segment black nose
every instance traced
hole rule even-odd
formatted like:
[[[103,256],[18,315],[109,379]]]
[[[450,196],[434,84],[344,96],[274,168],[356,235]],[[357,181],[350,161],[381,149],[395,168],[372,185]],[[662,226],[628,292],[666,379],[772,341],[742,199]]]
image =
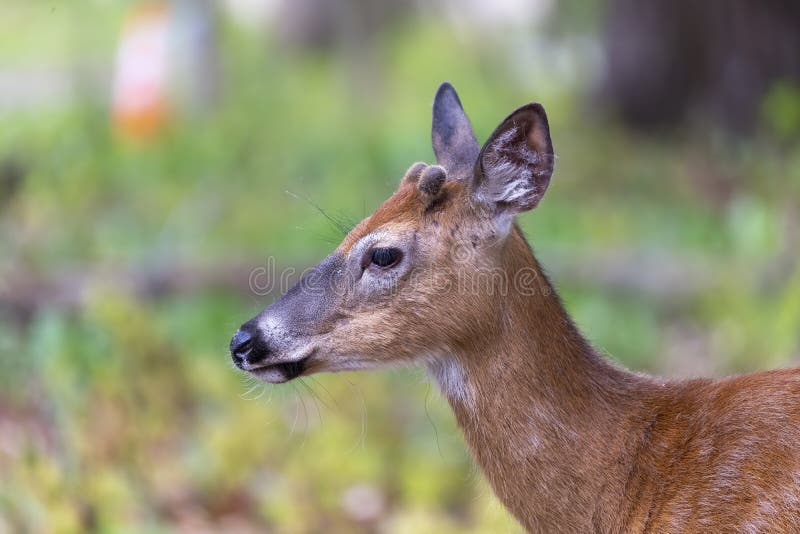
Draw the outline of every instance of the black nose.
[[[237,366],[241,366],[253,348],[254,343],[253,336],[251,333],[244,329],[239,329],[234,335],[230,343],[230,349],[232,360]]]

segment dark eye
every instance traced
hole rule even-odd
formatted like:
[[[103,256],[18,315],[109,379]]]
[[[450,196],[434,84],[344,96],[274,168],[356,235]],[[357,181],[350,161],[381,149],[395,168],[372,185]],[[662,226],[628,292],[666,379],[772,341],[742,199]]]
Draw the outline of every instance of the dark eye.
[[[392,266],[399,262],[402,257],[402,252],[396,248],[374,248],[371,253],[371,263],[380,267],[384,268]]]

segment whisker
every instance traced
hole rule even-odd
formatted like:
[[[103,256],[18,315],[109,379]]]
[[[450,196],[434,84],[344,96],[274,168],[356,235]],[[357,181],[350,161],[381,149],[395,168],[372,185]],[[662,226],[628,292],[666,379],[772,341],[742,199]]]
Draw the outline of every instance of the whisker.
[[[338,230],[344,235],[348,234],[350,230],[342,221],[338,220],[334,217],[326,212],[322,207],[317,204],[308,197],[305,197],[287,190],[285,193],[297,199],[305,201],[318,211],[321,214]]]
[[[322,401],[321,400],[311,386],[308,385],[301,377],[300,382],[309,392],[315,405],[319,420],[322,427],[323,425],[323,420],[321,411],[318,400]]]
[[[307,377],[325,391],[331,400],[337,409],[339,407],[338,403],[328,389],[319,381],[313,376]],[[331,406],[323,402],[326,408],[331,409]],[[320,400],[322,400],[321,398],[320,396]]]
[[[326,408],[330,409],[330,407],[325,401],[319,393],[312,387],[309,384],[305,383],[306,386],[309,391],[314,397],[318,401]],[[319,381],[318,383],[315,379],[314,382],[319,386]],[[313,377],[306,377],[310,379],[313,379]]]
[[[363,393],[357,385],[347,378],[348,387],[355,388],[358,393],[362,403],[361,424],[361,433],[360,440],[347,452],[348,454],[354,452],[360,443],[362,450],[364,449],[367,429],[367,417],[368,417],[365,399]]]
[[[248,391],[244,393],[239,395],[243,400],[256,400],[247,398],[250,393],[251,393],[258,388],[260,384],[256,383],[251,385],[249,390]]]
[[[307,440],[309,427],[308,428],[309,423],[309,419],[307,406],[305,402],[304,397],[301,393],[298,392],[298,397],[302,405],[303,409],[304,416],[305,422],[303,434],[303,439],[299,448],[303,449]]]
[[[261,390],[259,394],[251,400],[255,401],[260,399],[266,393],[267,389],[267,384],[262,383],[261,386]]]
[[[297,423],[299,419],[300,404],[296,401],[299,396],[298,392],[295,384],[292,384],[295,394],[295,400],[296,412],[295,416],[287,441],[293,436]]]
[[[426,417],[430,424],[433,429],[438,452],[441,459],[444,460],[444,456],[440,445],[439,436],[438,430],[432,418],[428,409],[428,400],[430,395],[431,389],[431,384],[429,380],[427,383],[427,388],[424,401],[424,409]]]

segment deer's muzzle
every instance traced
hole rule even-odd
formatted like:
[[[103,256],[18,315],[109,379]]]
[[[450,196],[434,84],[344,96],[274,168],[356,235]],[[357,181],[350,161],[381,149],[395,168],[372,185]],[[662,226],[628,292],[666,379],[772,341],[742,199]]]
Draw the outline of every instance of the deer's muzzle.
[[[299,282],[263,311],[242,325],[230,341],[230,351],[233,362],[239,369],[246,371],[260,379],[272,382],[284,382],[297,377],[306,370],[308,361],[315,351],[313,341],[314,337],[329,328],[338,294],[337,287],[342,286],[343,258],[337,254],[333,254],[303,276]]]

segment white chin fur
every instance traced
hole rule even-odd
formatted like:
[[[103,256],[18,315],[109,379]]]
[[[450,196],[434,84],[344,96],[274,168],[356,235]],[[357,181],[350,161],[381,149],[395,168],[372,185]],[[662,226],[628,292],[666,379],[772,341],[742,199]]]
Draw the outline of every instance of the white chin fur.
[[[274,367],[269,367],[256,369],[249,371],[256,378],[263,381],[275,384],[287,382],[289,380],[288,376],[280,366],[276,366]]]
[[[474,399],[471,388],[467,382],[465,372],[461,365],[456,358],[448,354],[444,353],[440,354],[431,355],[426,358],[426,365],[429,373],[438,384],[443,395],[450,400],[468,407],[474,406]]]

